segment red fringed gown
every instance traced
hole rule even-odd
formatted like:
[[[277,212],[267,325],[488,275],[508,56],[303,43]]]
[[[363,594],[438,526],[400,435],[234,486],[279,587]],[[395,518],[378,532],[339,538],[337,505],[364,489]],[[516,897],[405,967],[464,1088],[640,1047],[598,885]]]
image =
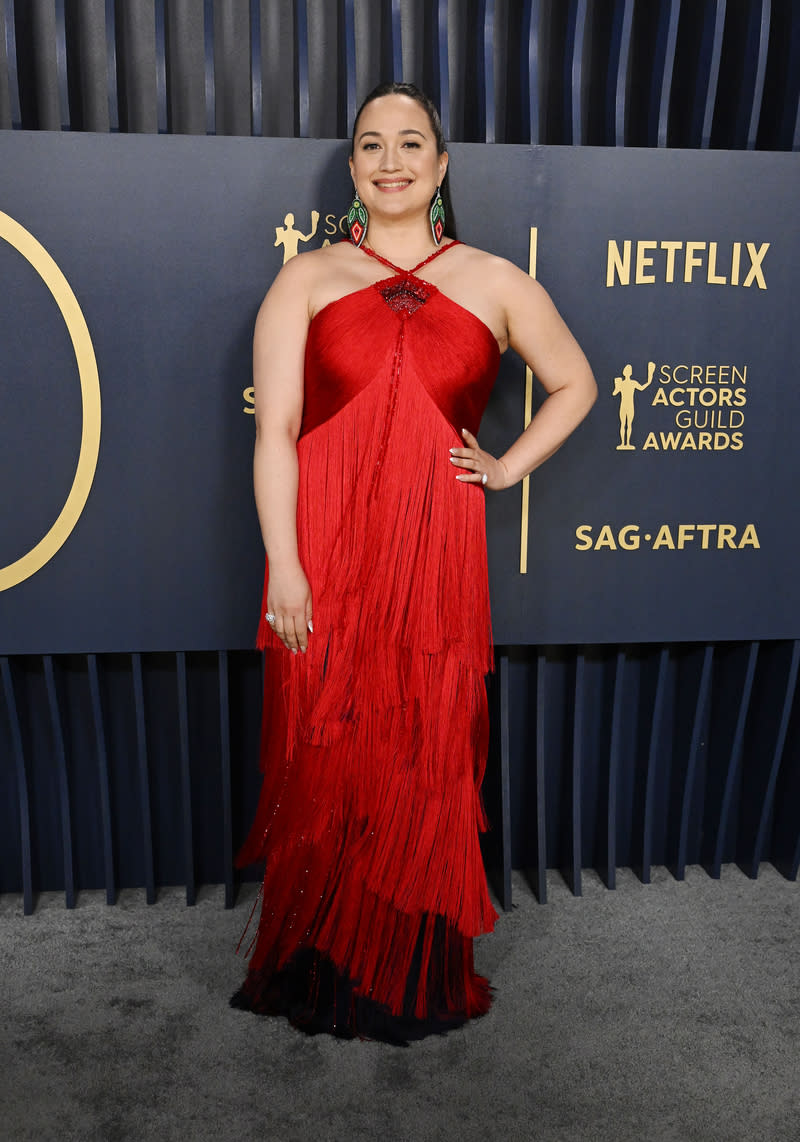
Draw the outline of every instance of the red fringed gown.
[[[488,895],[478,838],[485,822],[480,795],[488,742],[488,717],[484,677],[493,665],[482,486],[457,481],[448,448],[462,445],[461,427],[477,432],[500,362],[496,338],[480,320],[418,275],[430,259],[405,272],[366,249],[392,274],[325,306],[310,323],[305,354],[304,411],[299,440],[298,545],[312,592],[314,629],[306,655],[289,653],[265,624],[266,583],[258,643],[266,652],[262,742],[263,785],[254,825],[237,859],[240,865],[266,860],[260,919],[246,981],[231,1003],[262,1013],[285,1014],[302,1030],[403,1041],[457,1025],[489,1009],[489,983],[473,970],[472,938],[492,929],[496,915]]]

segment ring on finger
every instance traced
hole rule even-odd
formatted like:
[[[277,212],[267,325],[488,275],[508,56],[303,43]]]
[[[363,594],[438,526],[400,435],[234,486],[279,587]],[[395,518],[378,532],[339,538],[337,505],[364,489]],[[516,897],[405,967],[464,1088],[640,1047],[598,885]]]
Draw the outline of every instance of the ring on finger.
[[[482,485],[486,485],[488,481],[488,474],[484,472],[481,477],[481,483]]]
[[[271,625],[275,623],[276,619],[276,615],[270,612],[266,612],[265,617],[266,621]]]

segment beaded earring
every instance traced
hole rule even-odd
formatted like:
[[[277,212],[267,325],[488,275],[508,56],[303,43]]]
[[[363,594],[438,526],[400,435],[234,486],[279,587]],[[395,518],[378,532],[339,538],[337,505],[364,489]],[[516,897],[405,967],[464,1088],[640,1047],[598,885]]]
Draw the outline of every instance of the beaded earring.
[[[356,190],[347,215],[347,223],[351,240],[356,247],[360,247],[365,240],[368,224],[368,213]]]
[[[439,246],[444,235],[445,223],[445,212],[442,197],[440,191],[440,186],[437,186],[430,209],[430,222],[433,239],[436,245]]]

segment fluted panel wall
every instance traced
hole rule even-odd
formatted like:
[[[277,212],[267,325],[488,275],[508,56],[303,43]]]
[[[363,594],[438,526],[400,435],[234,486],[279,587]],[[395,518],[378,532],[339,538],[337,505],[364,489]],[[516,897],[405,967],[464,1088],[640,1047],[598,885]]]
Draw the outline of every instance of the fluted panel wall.
[[[358,102],[378,82],[387,78],[417,82],[439,101],[448,138],[476,142],[792,149],[800,147],[800,5],[787,0],[289,0],[2,0],[0,48],[0,128],[347,137]]]
[[[185,884],[187,903],[193,903],[199,883],[225,883],[227,903],[233,903],[233,851],[240,839],[256,793],[261,671],[259,654],[219,652],[215,654],[84,655],[0,658],[0,740],[4,749],[0,772],[0,892],[23,890],[25,910],[31,911],[36,890],[63,888],[68,907],[74,905],[77,888],[104,887],[110,904],[121,886],[141,885],[152,903],[161,884]]]
[[[795,703],[800,642],[649,647],[501,648],[491,688],[494,738],[486,795],[493,826],[486,852],[502,899],[509,904],[511,865],[527,868],[539,899],[546,899],[545,868],[559,867],[578,896],[583,868],[596,868],[612,889],[617,866],[634,867],[645,884],[654,865],[667,865],[680,880],[689,864],[701,864],[716,878],[725,862],[735,861],[753,878],[764,860],[796,879],[800,860],[800,708]],[[29,911],[37,889],[61,887],[70,907],[79,887],[105,888],[110,903],[120,886],[141,885],[153,901],[160,883],[183,884],[190,904],[200,882],[224,883],[228,904],[234,900],[233,853],[245,830],[255,798],[261,666],[256,652],[0,658],[0,737],[6,749],[0,777],[0,891],[22,890]]]

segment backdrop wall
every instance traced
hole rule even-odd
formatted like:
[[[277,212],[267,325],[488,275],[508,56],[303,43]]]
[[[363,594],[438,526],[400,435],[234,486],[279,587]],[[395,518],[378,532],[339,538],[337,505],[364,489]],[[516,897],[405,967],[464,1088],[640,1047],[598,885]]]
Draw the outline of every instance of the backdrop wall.
[[[252,411],[249,364],[254,313],[280,265],[301,250],[341,239],[341,217],[349,196],[345,146],[337,142],[109,137],[13,133],[0,138],[0,269],[7,292],[0,320],[0,372],[4,378],[2,486],[11,489],[0,545],[0,654],[239,649],[252,645],[262,559],[251,489]],[[540,644],[779,638],[800,636],[798,544],[780,491],[800,482],[795,436],[800,396],[790,381],[800,352],[800,333],[793,319],[800,241],[794,224],[796,163],[792,156],[479,146],[453,145],[453,180],[461,236],[514,261],[546,284],[588,355],[601,386],[598,406],[560,453],[521,487],[488,500],[494,633],[497,643]],[[543,395],[515,353],[507,353],[480,436],[486,448],[500,453],[521,430]]]
[[[336,0],[208,0],[207,4],[37,0],[0,6],[0,127],[31,131],[123,133],[347,137],[357,103],[376,81],[391,77],[418,81],[439,101],[448,137],[465,142],[788,151],[800,147],[800,12],[792,0],[646,0],[435,0]],[[766,488],[769,513],[752,514],[765,500],[760,470],[748,464],[764,445],[754,428],[771,415],[781,442],[795,385],[777,390],[767,365],[795,330],[775,326],[767,358],[735,356],[770,315],[783,242],[762,236],[773,220],[747,215],[749,234],[728,225],[739,175],[705,189],[702,228],[681,217],[669,233],[658,223],[692,156],[683,151],[661,186],[636,197],[621,220],[610,217],[602,241],[616,240],[623,273],[629,239],[631,284],[598,289],[601,318],[578,330],[592,353],[603,397],[582,436],[603,479],[587,483],[602,510],[554,531],[539,527],[547,490],[533,479],[528,563],[582,543],[569,557],[585,583],[628,576],[616,599],[645,600],[653,623],[691,575],[690,601],[741,635],[760,604],[724,579],[731,569],[748,575],[792,551],[791,527],[763,530],[784,485]],[[789,625],[765,642],[664,642],[516,647],[513,624],[490,685],[495,739],[487,789],[506,901],[510,860],[529,869],[542,900],[544,864],[561,867],[578,893],[582,867],[594,866],[612,886],[616,864],[632,864],[646,881],[652,862],[668,863],[679,877],[688,859],[719,875],[722,860],[736,860],[753,876],[764,858],[796,878],[800,855],[800,738],[795,699],[799,645]],[[23,889],[28,910],[37,888],[62,887],[69,905],[79,887],[143,885],[152,900],[160,883],[185,882],[190,901],[199,880],[225,881],[229,903],[234,891],[231,855],[254,799],[260,663],[255,653],[227,649],[96,653],[109,642],[54,656],[71,609],[44,593],[40,600],[54,632],[42,653],[0,655],[0,891]],[[2,410],[31,445],[18,472],[4,470],[5,521],[23,521],[21,533],[0,528],[5,562],[33,549],[63,507],[79,444],[77,372],[56,397],[26,384]],[[649,403],[662,384],[661,365],[747,365],[745,423],[742,449],[644,447],[650,436],[690,431],[672,420],[683,410]],[[15,281],[13,317],[0,305],[5,339],[41,363],[41,376],[72,354],[50,287],[1,239],[2,273]],[[734,328],[717,343],[664,345],[658,316],[641,337],[602,330],[615,305],[638,312],[648,299],[659,315],[665,298],[680,309],[713,305]],[[567,258],[552,240],[572,249],[553,201],[551,238],[538,229],[538,271],[567,312],[558,271],[585,275],[581,290],[595,289],[608,253]],[[127,326],[129,348],[155,416],[137,474],[185,431],[180,414],[163,425],[152,347]],[[66,569],[103,495],[112,405],[104,405],[97,464],[85,510],[86,472],[69,508],[78,520],[51,562]],[[55,205],[56,219],[28,231],[60,262],[72,232],[103,231],[103,187],[114,171],[99,171],[93,225]],[[754,524],[760,544],[716,548],[719,531],[676,534],[678,524]],[[525,376],[510,359],[498,424],[524,418]],[[647,391],[633,388],[632,450],[616,452],[625,382],[646,383],[650,360],[659,366]],[[226,455],[236,458],[246,417],[220,396],[217,425],[227,424]],[[668,515],[674,494],[691,483],[699,508],[728,506],[730,514]],[[663,473],[657,519],[635,512],[638,483]],[[147,471],[147,516],[159,508],[168,522],[172,490]],[[751,265],[747,244],[769,242],[761,263],[768,290],[743,283]],[[521,501],[497,497],[500,532],[521,530]],[[154,571],[142,584],[126,579],[144,647],[141,599],[159,582]],[[680,267],[689,241],[706,243],[690,284],[680,285]],[[740,286],[708,281],[711,242],[717,242],[714,275],[732,278],[734,244],[740,241]],[[790,598],[780,577],[763,592],[762,620]],[[271,242],[279,221],[263,212],[264,269],[282,254]],[[511,256],[528,267],[531,217],[510,243]],[[596,200],[594,183],[578,181],[566,189],[591,214]],[[102,569],[76,564],[60,581],[86,603],[75,581]],[[172,573],[169,528],[153,562],[167,581]],[[239,359],[247,364],[247,299],[239,299]],[[171,270],[154,280],[143,266],[142,279],[160,297],[170,296]],[[676,548],[643,539],[652,523],[668,525]],[[222,594],[244,616],[251,588],[237,579],[238,592]],[[54,400],[59,406],[58,435],[44,442],[35,425],[51,421]],[[640,546],[622,547],[620,527],[639,523]],[[129,541],[122,521],[111,520],[107,548]],[[718,606],[713,584],[722,566],[726,597],[742,606]],[[650,590],[652,568],[674,572],[666,589]],[[17,599],[51,568],[50,562],[5,597]],[[112,310],[117,277],[108,258],[105,307]],[[676,240],[675,287],[660,277]],[[91,308],[72,267],[67,282],[83,308]],[[227,273],[216,252],[197,272]],[[38,181],[27,186],[24,207],[42,200]],[[792,461],[786,449],[770,457],[770,472]],[[600,179],[609,203],[628,192]],[[665,394],[683,392],[672,369]],[[141,237],[121,227],[130,253]],[[184,344],[203,334],[186,321]],[[25,515],[15,507],[23,497],[38,509]],[[214,202],[210,213],[225,226],[224,211]],[[11,223],[26,217],[15,199]],[[13,632],[15,604],[3,611]],[[495,539],[502,569],[511,566]]]

